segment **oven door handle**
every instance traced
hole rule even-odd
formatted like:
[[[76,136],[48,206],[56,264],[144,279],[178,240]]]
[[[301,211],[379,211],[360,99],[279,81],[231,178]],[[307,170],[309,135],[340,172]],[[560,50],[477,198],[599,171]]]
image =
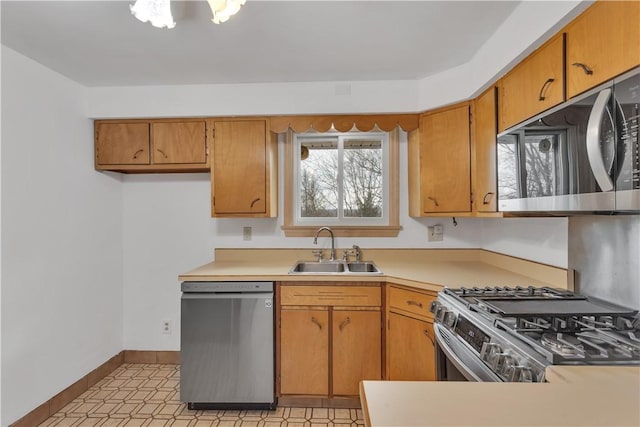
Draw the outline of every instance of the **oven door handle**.
[[[440,350],[445,356],[460,372],[467,380],[477,382],[504,382],[500,378],[487,368],[479,358],[466,349],[460,349],[469,354],[463,354],[465,360],[456,353],[447,342],[443,339],[442,334],[448,332],[439,324],[435,322],[434,327],[436,346],[436,359]],[[451,339],[458,339],[454,337]]]

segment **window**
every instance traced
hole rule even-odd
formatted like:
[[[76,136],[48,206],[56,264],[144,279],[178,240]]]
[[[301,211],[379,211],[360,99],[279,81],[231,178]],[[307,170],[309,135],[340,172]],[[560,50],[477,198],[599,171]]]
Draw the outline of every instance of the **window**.
[[[337,235],[362,236],[395,236],[399,231],[397,198],[398,176],[397,168],[398,130],[389,133],[383,132],[337,132],[288,134],[285,152],[285,223],[283,227],[287,236],[310,236],[320,226],[331,226]]]

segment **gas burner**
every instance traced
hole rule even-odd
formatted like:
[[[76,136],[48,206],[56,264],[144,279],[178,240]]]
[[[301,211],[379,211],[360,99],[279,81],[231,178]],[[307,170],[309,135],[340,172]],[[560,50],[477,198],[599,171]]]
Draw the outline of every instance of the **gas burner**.
[[[554,352],[564,356],[575,356],[584,353],[584,348],[580,341],[574,336],[561,333],[542,333],[541,344]]]

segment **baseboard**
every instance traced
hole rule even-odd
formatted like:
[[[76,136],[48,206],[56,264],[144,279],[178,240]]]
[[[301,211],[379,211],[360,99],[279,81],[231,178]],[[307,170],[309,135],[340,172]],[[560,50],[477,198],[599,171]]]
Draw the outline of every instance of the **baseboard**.
[[[280,396],[278,399],[278,406],[287,407],[335,408],[339,408],[343,409],[348,408],[361,408],[361,403],[359,397],[334,397],[334,398],[310,396]]]
[[[56,395],[30,412],[26,415],[10,425],[9,427],[32,427],[40,424],[71,402],[91,387],[107,376],[124,363],[143,363],[176,364],[180,363],[180,351],[147,351],[125,350],[120,352]]]
[[[130,350],[124,350],[124,363],[142,363],[144,364],[148,363],[157,364],[180,364],[180,351],[152,351]]]

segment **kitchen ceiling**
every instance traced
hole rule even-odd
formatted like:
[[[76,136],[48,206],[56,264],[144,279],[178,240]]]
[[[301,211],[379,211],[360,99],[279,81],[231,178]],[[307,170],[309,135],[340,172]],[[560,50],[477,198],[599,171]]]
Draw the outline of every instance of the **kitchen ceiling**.
[[[1,1],[1,40],[3,44],[86,86],[213,84],[279,82],[394,80],[420,79],[468,62],[520,2],[512,1],[269,1],[249,0],[239,13],[221,25],[211,23],[211,12],[206,1],[172,1],[172,9],[176,27],[172,29],[157,29],[134,18],[128,8],[133,1],[22,1]]]

